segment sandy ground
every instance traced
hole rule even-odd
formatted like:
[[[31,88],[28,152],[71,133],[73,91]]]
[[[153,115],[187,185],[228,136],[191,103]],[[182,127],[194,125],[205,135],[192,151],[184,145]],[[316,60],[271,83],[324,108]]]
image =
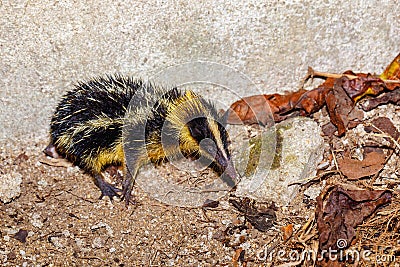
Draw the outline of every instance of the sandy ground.
[[[252,228],[250,224],[244,224],[244,219],[227,201],[227,197],[222,198],[218,207],[189,209],[165,205],[149,197],[137,187],[134,194],[137,204],[127,207],[117,200],[112,202],[108,199],[99,200],[99,191],[92,181],[90,176],[82,173],[77,167],[55,167],[39,163],[41,156],[40,150],[47,144],[42,142],[28,146],[24,150],[1,154],[0,172],[20,173],[23,178],[20,197],[8,204],[2,204],[0,211],[2,222],[0,230],[0,260],[4,266],[165,266],[173,265],[180,266],[231,266],[236,249],[242,246],[255,253],[279,234],[279,230],[275,227],[266,233],[262,233]],[[24,243],[14,238],[15,234],[21,230],[26,230],[28,235]],[[255,254],[250,255],[250,261],[259,262]],[[301,222],[307,218],[299,218],[293,220]],[[277,223],[282,225],[287,218]]]

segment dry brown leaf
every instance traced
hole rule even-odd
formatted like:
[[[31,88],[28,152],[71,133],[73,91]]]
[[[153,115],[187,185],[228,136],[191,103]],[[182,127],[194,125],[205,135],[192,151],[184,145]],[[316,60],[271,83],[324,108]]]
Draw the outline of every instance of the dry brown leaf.
[[[335,130],[337,129],[337,135],[341,136],[345,134],[347,128],[353,128],[361,121],[363,117],[363,113],[357,108],[352,100],[343,89],[344,78],[340,79],[336,79],[333,90],[329,91],[326,97],[326,102],[328,111],[330,118],[331,123],[336,127],[332,128]],[[324,132],[328,135],[332,135],[334,132],[328,133]]]
[[[292,111],[297,103],[299,98],[307,91],[305,90],[300,90],[300,91],[283,95],[279,94],[263,95],[257,95],[243,98],[232,104],[228,112],[227,123],[232,124],[255,124],[268,125],[272,123],[281,121],[287,118],[286,113]]]
[[[380,105],[391,103],[391,104],[400,105],[400,88],[397,88],[396,90],[385,92],[378,97],[374,98],[371,98],[367,100],[362,103],[362,109],[366,111],[369,111],[375,108]]]
[[[296,115],[307,116],[319,110],[326,104],[330,116],[331,124],[326,126],[325,131],[329,136],[337,129],[338,136],[342,136],[348,128],[355,127],[362,118],[362,112],[355,107],[355,103],[364,96],[369,95],[376,96],[386,90],[394,90],[400,87],[400,53],[391,63],[380,76],[362,73],[355,73],[348,71],[343,74],[332,74],[313,71],[310,67],[307,78],[322,77],[326,79],[324,83],[318,87],[310,91],[302,89],[292,93],[285,94],[257,95],[244,98],[233,103],[226,114],[227,123],[232,124],[255,124],[268,125]]]
[[[280,228],[283,234],[283,239],[285,243],[292,235],[293,233],[293,224],[289,224],[285,226],[283,226]]]
[[[351,99],[356,102],[360,99],[366,95],[373,95],[375,96],[387,89],[385,82],[377,76],[367,73],[368,74],[362,73],[358,73],[356,74],[351,71],[346,71],[344,74],[355,76],[358,78],[351,79],[346,76],[342,77],[343,83],[343,88]]]
[[[364,177],[373,175],[379,172],[384,166],[386,160],[386,156],[382,153],[374,152],[369,152],[362,161],[350,158],[351,157],[346,156],[342,159],[338,159],[338,163],[340,171],[350,180],[356,180]]]
[[[372,126],[365,126],[364,128],[366,132],[373,132],[379,134],[385,134],[389,136],[386,140],[393,144],[393,141],[389,138],[390,136],[393,140],[398,140],[400,136],[400,133],[389,118],[385,117],[379,117],[372,120],[371,125]]]
[[[317,207],[316,211],[317,225],[319,236],[319,247],[320,251],[346,249],[351,243],[355,236],[355,227],[361,223],[375,211],[379,207],[390,202],[392,195],[390,191],[382,190],[369,191],[367,190],[348,190],[336,185],[328,189],[327,193],[320,195],[317,199]]]
[[[243,198],[235,198],[237,199],[231,198],[229,201],[234,207],[244,214],[245,218],[250,222],[253,227],[260,231],[266,231],[272,227],[277,218],[275,211],[271,208],[266,208],[261,206],[255,201],[249,198],[245,197]]]
[[[301,96],[296,104],[295,108],[300,110],[301,115],[305,116],[313,113],[317,111],[322,108],[325,104],[327,95],[331,92],[334,86],[336,79],[331,78],[327,78],[324,83],[319,86],[313,90],[307,91]]]

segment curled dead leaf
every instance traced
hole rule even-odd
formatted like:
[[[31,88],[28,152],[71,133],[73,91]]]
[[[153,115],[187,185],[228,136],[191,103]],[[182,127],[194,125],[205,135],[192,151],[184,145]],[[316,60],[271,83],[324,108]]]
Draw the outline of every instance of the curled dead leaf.
[[[366,111],[369,111],[375,108],[380,105],[387,104],[392,103],[390,104],[400,105],[400,88],[398,88],[392,91],[386,92],[385,92],[378,97],[368,99],[362,103],[362,109]]]
[[[266,208],[259,205],[256,201],[246,197],[242,198],[235,198],[237,199],[231,198],[229,201],[236,209],[240,211],[251,224],[255,228],[260,231],[266,231],[272,227],[277,218],[275,212],[273,208]]]
[[[278,122],[287,118],[286,113],[292,111],[297,103],[299,98],[307,91],[305,90],[299,90],[298,92],[290,93],[283,95],[279,94],[263,95],[257,95],[243,98],[232,104],[228,112],[227,123],[232,124],[253,124],[270,125],[274,122]]]
[[[382,92],[387,90],[392,91],[400,87],[400,53],[391,63],[380,76],[362,73],[355,73],[348,71],[343,74],[329,74],[321,72],[315,72],[310,68],[306,79],[316,77],[323,77],[327,80],[318,87],[309,91],[302,89],[291,93],[283,94],[258,95],[246,97],[233,103],[226,114],[227,123],[232,124],[254,124],[269,125],[275,122],[279,122],[293,116],[307,116],[319,110],[326,105],[328,110],[332,127],[328,126],[326,132],[332,134],[334,129],[337,128],[338,136],[342,136],[348,128],[355,127],[362,117],[362,112],[355,107],[355,103],[360,99],[367,95],[377,96]],[[396,97],[395,103],[399,102]]]
[[[360,73],[356,74],[351,71],[346,71],[345,74],[355,75],[358,78],[350,79],[346,77],[347,76],[343,77],[343,88],[351,99],[356,102],[360,99],[366,95],[377,95],[385,90],[386,86],[383,80],[371,74]]]
[[[360,224],[368,217],[379,207],[391,202],[392,192],[385,190],[376,190],[372,191],[366,190],[355,190],[345,189],[340,186],[336,185],[330,188],[323,194],[317,197],[317,207],[316,211],[317,225],[319,236],[319,249],[322,251],[347,249],[351,243],[355,236],[355,227]]]

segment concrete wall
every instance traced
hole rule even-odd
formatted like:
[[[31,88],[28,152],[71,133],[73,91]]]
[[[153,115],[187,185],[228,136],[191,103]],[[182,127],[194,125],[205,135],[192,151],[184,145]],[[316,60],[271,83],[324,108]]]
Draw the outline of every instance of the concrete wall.
[[[296,89],[308,66],[312,66],[319,70],[337,72],[349,69],[379,73],[400,51],[400,5],[398,1],[378,1],[356,0],[349,2],[336,0],[328,1],[191,1],[133,1],[95,0],[86,2],[67,0],[54,1],[16,0],[1,0],[0,8],[0,145],[15,143],[9,141],[46,139],[49,119],[59,97],[77,81],[99,75],[118,72],[147,78],[168,67],[177,64],[200,60],[210,61],[225,64],[243,73],[256,83],[264,93]],[[247,88],[241,88],[239,94],[248,94]]]

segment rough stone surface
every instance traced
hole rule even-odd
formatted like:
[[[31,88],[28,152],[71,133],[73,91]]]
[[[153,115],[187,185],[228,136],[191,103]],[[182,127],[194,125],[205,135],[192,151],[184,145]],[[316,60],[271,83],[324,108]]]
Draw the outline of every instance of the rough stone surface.
[[[18,173],[6,173],[4,174],[0,173],[0,199],[3,203],[7,203],[11,201],[15,198],[19,196],[21,192],[21,188],[20,188],[22,181],[22,175]]]
[[[241,158],[238,159],[237,167],[240,173],[245,174],[238,186],[235,194],[241,196],[250,196],[262,201],[272,201],[281,206],[289,204],[291,199],[293,199],[298,191],[298,185],[290,185],[291,183],[298,182],[315,175],[317,166],[322,159],[323,153],[323,141],[320,128],[316,122],[307,118],[296,118],[282,122],[276,125],[276,134],[268,130],[258,142],[262,142],[260,153],[255,154],[260,157],[260,161],[254,170],[249,171],[247,162],[250,161],[254,154],[243,153]],[[272,138],[276,143],[268,141]],[[260,145],[256,143],[253,148]],[[270,152],[275,150],[275,154]]]
[[[56,1],[2,0],[0,5],[0,141],[2,145],[11,146],[20,140],[46,138],[50,116],[60,96],[76,82],[94,76],[117,72],[145,77],[150,77],[173,65],[202,60],[225,64],[246,75],[265,93],[295,89],[310,65],[324,71],[339,72],[349,69],[376,72],[381,72],[400,50],[400,21],[398,17],[400,6],[396,1],[376,1],[356,0],[349,4],[340,0],[322,1],[182,1],[113,1],[109,0],[85,2],[69,0]],[[226,99],[233,101],[241,95],[252,94],[249,88],[244,87]]]

